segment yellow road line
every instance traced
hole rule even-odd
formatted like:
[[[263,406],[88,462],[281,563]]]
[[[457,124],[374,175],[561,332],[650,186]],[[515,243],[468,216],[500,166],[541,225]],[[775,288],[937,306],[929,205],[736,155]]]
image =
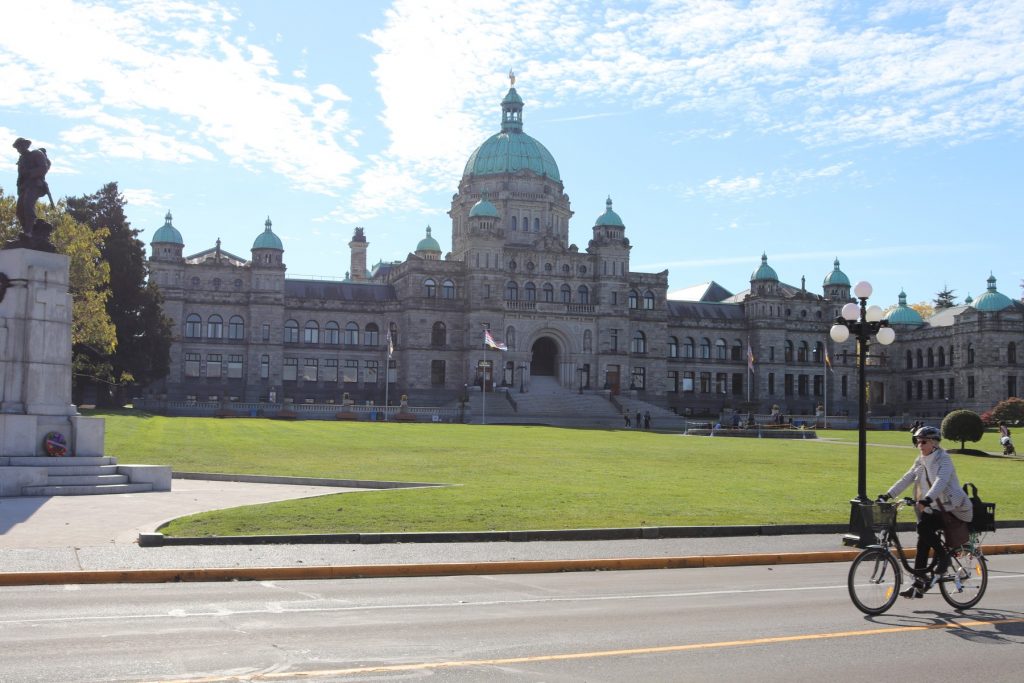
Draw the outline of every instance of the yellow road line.
[[[670,653],[807,641],[868,636],[947,629],[970,628],[1017,623],[1024,623],[1024,617],[995,620],[977,620],[835,632],[770,637],[741,640],[639,648],[490,659],[462,660],[356,667],[340,669],[245,674],[233,676],[166,681],[162,683],[217,683],[235,681],[263,681],[344,676],[380,673],[396,673],[429,670],[517,664]]]

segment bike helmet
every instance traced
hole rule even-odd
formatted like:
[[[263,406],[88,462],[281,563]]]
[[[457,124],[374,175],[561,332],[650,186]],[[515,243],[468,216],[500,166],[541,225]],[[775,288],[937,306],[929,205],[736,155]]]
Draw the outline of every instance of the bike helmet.
[[[933,440],[937,442],[941,440],[941,433],[938,428],[931,426],[922,426],[914,432],[913,436],[915,445],[919,441],[925,439]]]

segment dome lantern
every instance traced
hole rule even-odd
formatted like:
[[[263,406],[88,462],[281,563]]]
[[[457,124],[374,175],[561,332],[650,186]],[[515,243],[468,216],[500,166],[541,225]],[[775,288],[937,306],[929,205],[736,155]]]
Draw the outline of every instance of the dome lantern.
[[[996,278],[991,273],[987,281],[987,287],[986,291],[970,304],[976,310],[982,312],[997,312],[1012,306],[1012,300],[1005,295],[997,291],[996,286]]]

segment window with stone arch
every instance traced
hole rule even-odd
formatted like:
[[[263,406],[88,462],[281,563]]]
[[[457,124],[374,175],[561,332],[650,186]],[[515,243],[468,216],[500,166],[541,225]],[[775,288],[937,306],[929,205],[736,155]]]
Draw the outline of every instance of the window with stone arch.
[[[649,290],[644,293],[643,302],[643,306],[644,310],[654,310],[655,306],[655,295]]]
[[[593,348],[592,337],[592,331],[588,329],[584,331],[583,340],[583,351],[587,353],[592,352]]]
[[[516,332],[514,326],[507,326],[505,334],[505,343],[509,351],[514,351],[516,347]]]
[[[357,346],[359,342],[359,335],[360,329],[358,323],[351,321],[346,324],[344,336],[344,344],[348,346]]]
[[[589,288],[585,285],[580,285],[577,291],[578,295],[578,303],[583,304],[589,304]]]
[[[442,298],[447,300],[451,300],[455,299],[455,294],[456,290],[454,282],[450,280],[445,280],[442,284]]]
[[[303,342],[306,344],[319,344],[319,325],[316,321],[310,320],[305,324],[303,332]]]
[[[909,348],[906,352],[906,365],[907,369],[913,369],[913,352]]]
[[[702,338],[700,346],[700,359],[711,359],[711,343],[710,339],[706,338]]]
[[[184,336],[187,338],[200,338],[202,331],[202,318],[197,314],[188,314],[185,323],[185,329]]]
[[[638,330],[635,333],[631,341],[631,347],[630,349],[631,353],[639,354],[643,354],[647,353],[647,344],[646,337],[642,331]]]
[[[927,350],[927,367],[934,367],[935,361],[933,349],[930,346]]]
[[[505,296],[506,300],[511,301],[517,301],[519,298],[519,289],[517,283],[513,281],[507,283],[505,290]]]
[[[424,296],[428,298],[436,298],[436,282],[432,279],[428,278],[423,282],[423,286]]]
[[[688,358],[692,359],[695,355],[695,342],[693,338],[689,337],[684,339],[683,350],[683,358]]]
[[[542,301],[547,302],[554,302],[554,289],[551,283],[545,283],[542,288]]]
[[[727,355],[727,344],[724,339],[718,338],[715,343],[715,358],[719,360],[726,360],[728,356]]]
[[[510,216],[510,227],[513,232],[514,232],[518,230],[518,224],[517,217],[513,215],[514,216]]]
[[[244,329],[245,328],[243,317],[235,315],[230,318],[228,324],[228,339],[239,340],[243,339],[245,334]]]
[[[431,340],[431,346],[437,348],[441,348],[445,347],[447,343],[446,334],[446,326],[444,322],[438,321],[432,325]]]
[[[786,340],[784,347],[784,362],[793,362],[794,358],[794,343],[790,340]]]
[[[921,349],[916,349],[916,368],[920,368],[924,367],[923,353]]]
[[[331,345],[340,345],[340,328],[337,322],[331,321],[324,326],[324,343]]]
[[[816,363],[822,363],[824,358],[824,347],[823,343],[819,341],[815,343],[812,353],[813,353],[812,361]]]
[[[567,284],[563,284],[561,288],[561,297],[562,303],[571,303],[571,296],[572,292],[571,287]]]
[[[808,362],[809,358],[809,345],[806,341],[802,341],[798,349],[798,362]]]
[[[679,348],[678,339],[674,336],[670,336],[668,339],[668,358],[679,358]]]
[[[379,331],[379,326],[375,323],[372,322],[365,325],[363,337],[365,346],[374,347],[378,346],[380,342]]]
[[[285,322],[284,327],[284,337],[283,339],[284,343],[298,343],[299,339],[299,327],[297,321],[290,319]]]
[[[211,339],[221,339],[223,336],[223,320],[221,316],[217,314],[209,316],[207,323],[207,337]]]
[[[524,286],[524,296],[525,300],[531,302],[536,301],[536,285],[532,282],[527,282]]]
[[[540,230],[540,223],[539,218],[534,218],[534,232],[539,234]]]
[[[1016,343],[1011,341],[1007,346],[1007,364],[1017,364],[1016,349]]]
[[[638,309],[639,305],[639,297],[637,291],[631,290],[628,294],[628,308],[632,310]]]
[[[730,349],[730,360],[737,361],[743,360],[743,352],[742,343],[739,339],[735,339]]]

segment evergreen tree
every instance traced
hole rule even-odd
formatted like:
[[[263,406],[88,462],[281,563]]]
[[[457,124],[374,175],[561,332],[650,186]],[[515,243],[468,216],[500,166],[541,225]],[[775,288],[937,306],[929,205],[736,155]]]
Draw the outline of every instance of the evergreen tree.
[[[952,307],[956,305],[955,298],[955,290],[951,290],[944,284],[944,289],[937,293],[936,297],[933,301],[934,307],[936,311],[947,308]]]
[[[130,383],[145,385],[167,375],[170,363],[171,326],[162,313],[161,299],[158,289],[148,282],[144,243],[136,237],[140,231],[132,229],[124,213],[125,201],[116,183],[109,183],[94,194],[67,198],[68,211],[75,219],[96,231],[105,230],[110,231],[101,248],[103,258],[110,266],[110,297],[107,302],[107,310],[116,329],[117,345],[109,360],[113,377],[121,389]],[[122,390],[110,397],[116,406],[128,398]],[[98,397],[101,401],[111,393],[101,390]]]

